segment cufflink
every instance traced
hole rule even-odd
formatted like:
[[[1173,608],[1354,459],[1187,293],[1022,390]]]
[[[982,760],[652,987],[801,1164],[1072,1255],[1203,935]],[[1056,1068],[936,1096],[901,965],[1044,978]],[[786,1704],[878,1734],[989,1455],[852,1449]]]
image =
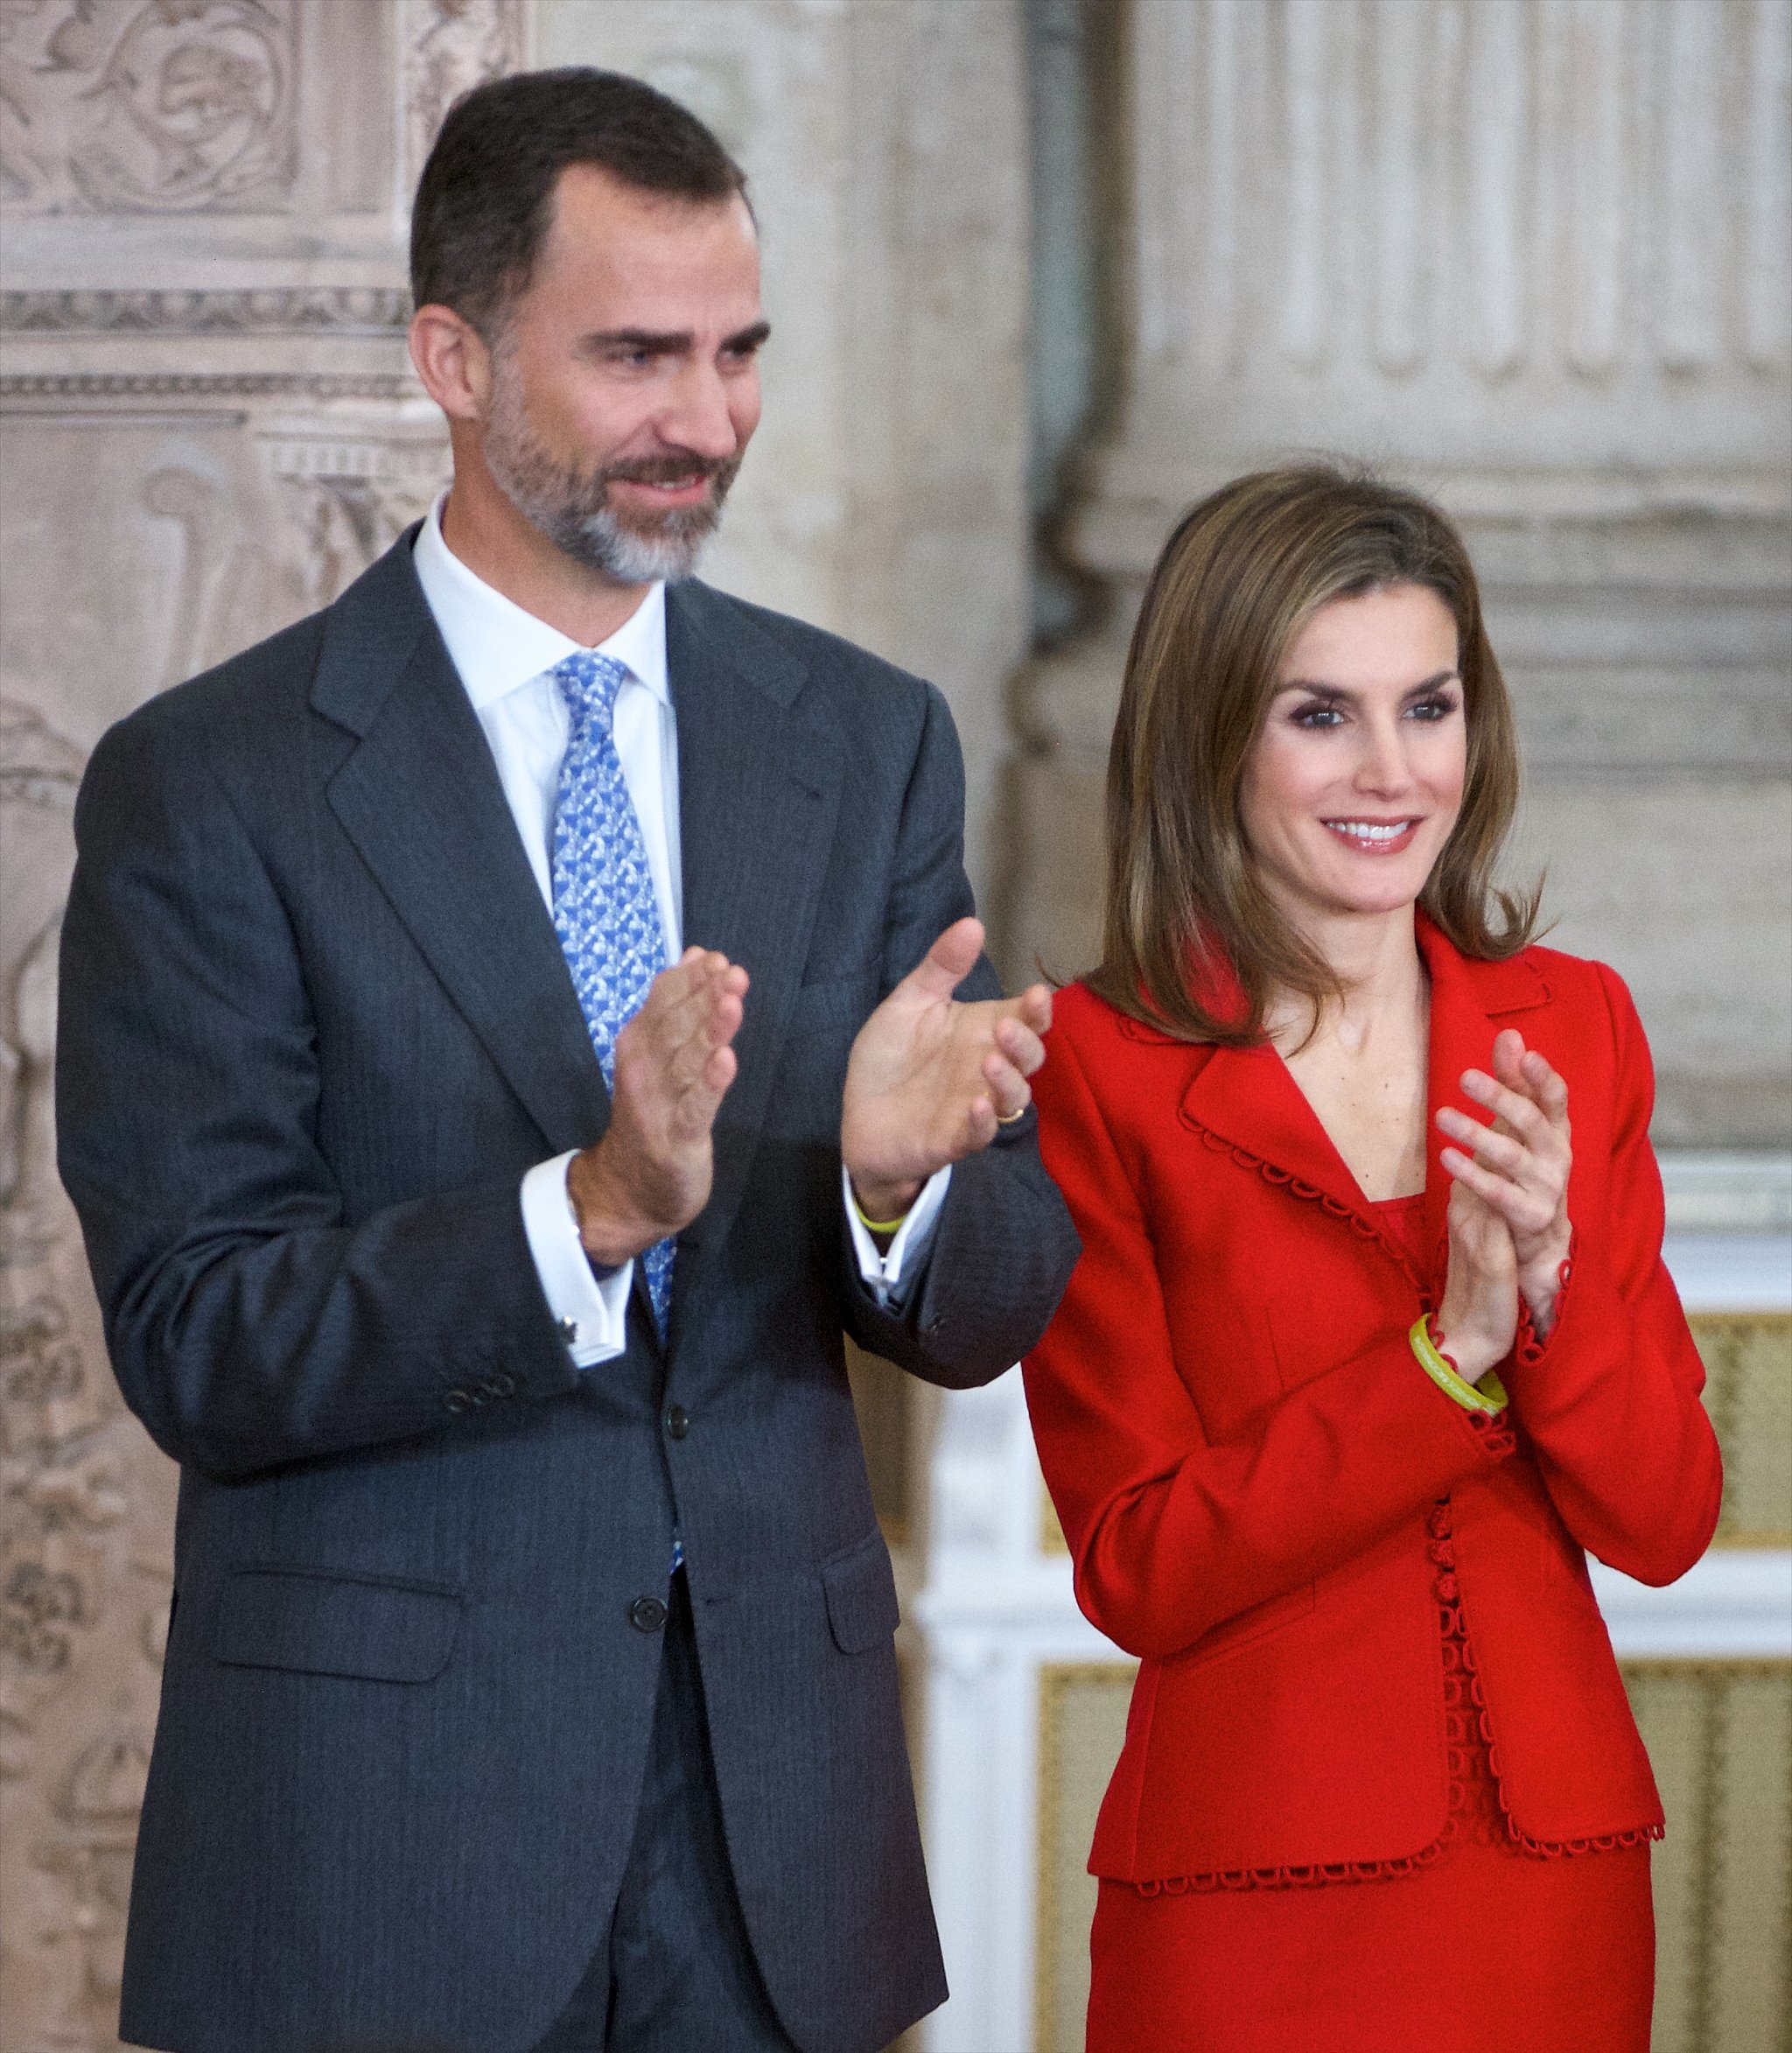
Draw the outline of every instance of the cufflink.
[[[569,1348],[577,1343],[579,1331],[578,1321],[570,1316],[562,1318],[557,1321],[558,1330],[563,1340]]]

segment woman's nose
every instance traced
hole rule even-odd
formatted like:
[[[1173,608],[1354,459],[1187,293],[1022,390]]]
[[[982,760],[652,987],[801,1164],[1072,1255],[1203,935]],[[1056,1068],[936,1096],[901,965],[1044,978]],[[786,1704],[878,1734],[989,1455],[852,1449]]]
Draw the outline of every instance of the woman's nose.
[[[1375,722],[1366,726],[1355,780],[1358,788],[1380,794],[1393,794],[1407,790],[1412,781],[1404,736],[1397,722]]]

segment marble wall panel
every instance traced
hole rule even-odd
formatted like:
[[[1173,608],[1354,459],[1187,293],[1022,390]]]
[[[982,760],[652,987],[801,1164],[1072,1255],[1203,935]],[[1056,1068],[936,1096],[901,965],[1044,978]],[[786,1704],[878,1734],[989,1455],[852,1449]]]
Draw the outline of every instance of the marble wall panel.
[[[1334,453],[1432,490],[1462,522],[1485,579],[1489,626],[1516,699],[1530,791],[1514,870],[1548,866],[1556,944],[1614,961],[1636,989],[1661,1070],[1660,1139],[1673,1144],[1765,1148],[1792,1137],[1792,6],[1783,0],[1136,0],[1084,17],[1116,81],[1093,120],[1127,148],[1128,190],[1106,224],[1124,247],[1104,377],[1110,401],[1061,518],[1068,568],[1097,584],[1096,626],[1032,669],[1018,697],[1027,753],[1014,778],[1018,837],[1008,850],[1009,962],[1086,967],[1096,950],[1102,849],[1094,834],[1066,849],[1067,822],[1094,823],[1129,625],[1148,567],[1181,508],[1230,476],[1279,460]]]

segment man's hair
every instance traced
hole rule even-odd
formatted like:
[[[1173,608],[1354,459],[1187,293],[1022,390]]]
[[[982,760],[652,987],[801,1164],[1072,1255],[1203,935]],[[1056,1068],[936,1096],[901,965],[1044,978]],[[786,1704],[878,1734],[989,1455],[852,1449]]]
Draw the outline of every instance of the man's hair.
[[[453,104],[422,172],[412,214],[410,263],[414,304],[452,307],[492,342],[511,303],[527,288],[551,217],[559,174],[572,165],[594,165],[634,190],[694,203],[718,203],[745,193],[746,175],[707,126],[678,103],[634,77],[587,67],[567,67],[507,75],[474,88]]]

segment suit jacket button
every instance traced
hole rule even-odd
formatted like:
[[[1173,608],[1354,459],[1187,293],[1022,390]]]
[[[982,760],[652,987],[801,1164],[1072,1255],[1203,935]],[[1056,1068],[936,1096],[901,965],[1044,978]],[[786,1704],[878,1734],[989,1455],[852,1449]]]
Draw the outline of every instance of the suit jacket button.
[[[649,1634],[659,1631],[664,1626],[668,1615],[668,1607],[660,1598],[651,1595],[642,1595],[636,1598],[629,1607],[629,1620],[637,1630]]]
[[[686,1438],[690,1428],[690,1416],[682,1406],[674,1404],[668,1410],[665,1415],[665,1429],[668,1436],[675,1440],[682,1440]]]

